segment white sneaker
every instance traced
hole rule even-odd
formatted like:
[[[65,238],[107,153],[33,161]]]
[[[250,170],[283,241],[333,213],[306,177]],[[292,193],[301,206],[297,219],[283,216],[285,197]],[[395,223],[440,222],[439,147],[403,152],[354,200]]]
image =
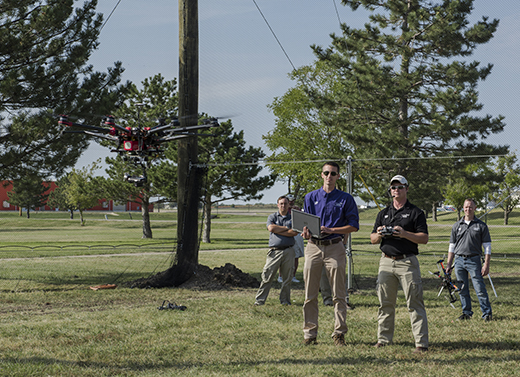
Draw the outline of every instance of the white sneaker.
[[[278,277],[278,282],[281,283],[283,282],[283,280],[281,276]]]
[[[293,277],[292,280],[292,282],[297,283],[301,282],[295,277]]]

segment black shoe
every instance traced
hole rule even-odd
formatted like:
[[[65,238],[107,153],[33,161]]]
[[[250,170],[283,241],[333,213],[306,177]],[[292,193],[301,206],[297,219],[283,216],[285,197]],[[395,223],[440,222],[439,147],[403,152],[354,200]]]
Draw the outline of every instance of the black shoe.
[[[458,317],[458,320],[464,321],[465,320],[470,320],[471,318],[471,316],[467,314],[462,314],[462,315]]]
[[[417,347],[416,348],[413,352],[414,353],[423,353],[428,352],[428,347],[419,347],[421,346]]]
[[[483,317],[483,320],[486,321],[492,321],[492,315],[490,314],[491,315],[487,315]]]

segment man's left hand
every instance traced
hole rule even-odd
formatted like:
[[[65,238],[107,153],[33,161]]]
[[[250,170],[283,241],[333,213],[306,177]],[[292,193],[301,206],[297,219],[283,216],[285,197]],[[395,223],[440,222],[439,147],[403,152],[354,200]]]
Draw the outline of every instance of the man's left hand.
[[[489,274],[489,269],[490,271],[489,265],[485,263],[482,267],[481,272],[482,276],[485,276]]]
[[[324,227],[326,226],[321,226],[321,228],[320,229],[322,234],[332,234],[333,232],[332,228]]]

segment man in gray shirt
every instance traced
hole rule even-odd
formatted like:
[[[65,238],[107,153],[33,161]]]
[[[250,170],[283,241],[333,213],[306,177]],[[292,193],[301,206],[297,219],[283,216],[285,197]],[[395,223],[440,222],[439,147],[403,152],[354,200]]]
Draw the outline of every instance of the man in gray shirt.
[[[273,281],[276,280],[278,270],[279,268],[282,279],[282,284],[280,292],[280,301],[282,305],[290,305],[290,286],[293,275],[295,252],[294,248],[295,242],[294,237],[299,234],[292,229],[292,223],[291,216],[289,212],[289,201],[284,195],[277,199],[278,212],[269,215],[266,226],[270,233],[269,242],[269,248],[265,265],[261,276],[262,280],[260,287],[257,293],[254,305],[264,305],[267,298]]]
[[[465,200],[463,209],[465,214],[464,218],[454,224],[451,232],[446,272],[450,273],[452,269],[452,263],[455,258],[454,267],[457,279],[462,281],[464,285],[459,294],[462,307],[462,314],[458,320],[470,320],[473,314],[469,289],[469,282],[468,275],[471,276],[472,283],[478,298],[482,314],[482,318],[487,321],[492,320],[492,312],[490,303],[483,277],[487,275],[489,271],[491,252],[491,239],[487,225],[479,219],[475,217],[476,204],[473,199],[469,198]],[[484,246],[485,255],[484,265],[481,264],[482,250]]]

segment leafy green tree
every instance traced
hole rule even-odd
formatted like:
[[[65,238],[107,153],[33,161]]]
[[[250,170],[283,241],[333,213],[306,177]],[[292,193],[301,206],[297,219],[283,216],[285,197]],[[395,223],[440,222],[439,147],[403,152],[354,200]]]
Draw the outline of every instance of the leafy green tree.
[[[260,175],[262,168],[254,163],[266,157],[261,149],[246,145],[243,131],[235,132],[231,120],[220,123],[220,127],[213,128],[198,132],[202,135],[198,140],[199,163],[207,165],[206,174],[203,183],[202,196],[204,216],[204,221],[202,237],[202,242],[210,243],[211,223],[211,208],[214,204],[228,200],[246,200],[260,199],[264,196],[261,192],[273,186],[276,178],[275,174]],[[172,144],[167,152],[167,156],[170,161],[176,161],[177,153],[176,145]],[[176,177],[176,171],[172,169],[172,163],[164,174]]]
[[[66,202],[70,208],[74,208],[78,210],[80,215],[80,219],[81,227],[85,225],[83,214],[85,210],[96,205],[100,199],[103,199],[104,195],[102,188],[102,177],[95,177],[94,172],[99,169],[98,165],[99,161],[80,169],[73,168],[71,172],[67,176],[67,180],[61,187]]]
[[[289,89],[283,96],[275,98],[273,102],[269,107],[275,116],[276,127],[263,136],[266,146],[273,152],[266,159],[270,164],[270,168],[282,179],[291,182],[291,191],[299,201],[306,193],[319,187],[322,183],[321,177],[317,173],[325,161],[334,160],[339,162],[352,153],[351,147],[335,129],[324,124],[313,100],[307,93],[311,86],[317,92],[324,88],[333,87],[337,79],[333,70],[324,62],[316,62],[313,67],[303,67],[291,73],[290,77],[294,80],[299,80],[294,88]],[[306,162],[302,163],[283,163],[294,161],[295,159]],[[307,162],[321,159],[324,161],[314,163]],[[338,185],[343,185],[340,180]]]
[[[65,169],[74,165],[80,154],[89,146],[84,135],[61,134],[62,128],[52,114],[72,113],[85,122],[94,122],[96,114],[109,113],[120,100],[126,85],[119,85],[120,77],[123,70],[119,61],[105,73],[96,72],[87,62],[92,52],[98,45],[97,41],[102,23],[102,15],[95,13],[96,0],[85,1],[81,8],[74,8],[74,0],[23,0],[19,1],[2,1],[0,5],[0,112],[5,118],[0,125],[0,178],[13,179],[22,175],[24,170],[40,171],[45,177],[51,174],[58,176],[64,173]]]
[[[262,192],[274,185],[276,178],[275,174],[260,175],[262,167],[255,164],[248,165],[243,163],[259,161],[266,156],[261,149],[246,145],[243,131],[235,132],[231,120],[220,124],[220,127],[202,132],[202,134],[212,134],[212,136],[201,137],[199,141],[199,161],[210,165],[207,170],[205,190],[203,187],[204,219],[203,242],[210,243],[211,221],[211,209],[214,204],[228,200],[242,200],[246,201],[263,198]]]
[[[106,157],[105,161],[111,166],[106,171],[109,176],[109,178],[103,182],[103,191],[106,198],[111,199],[120,204],[130,202],[137,203],[141,208],[143,234],[142,238],[153,238],[149,212],[150,200],[154,195],[154,187],[150,178],[137,184],[127,182],[125,176],[139,177],[143,176],[143,171],[149,173],[153,168],[151,160],[144,163],[143,167],[136,166],[131,162],[125,161],[120,155],[115,158]]]
[[[71,221],[74,217],[74,211],[78,209],[74,205],[69,203],[65,194],[65,188],[69,183],[69,173],[59,179],[56,183],[56,188],[50,193],[48,198],[47,205],[52,208],[57,208],[68,211],[70,214]]]
[[[461,213],[466,198],[473,198],[478,205],[485,203],[486,194],[493,190],[496,186],[496,182],[500,179],[490,168],[482,164],[474,163],[467,166],[463,169],[457,172],[456,178],[449,179],[444,189],[443,193],[447,204],[454,206],[457,211],[457,218],[461,219]]]
[[[515,154],[511,153],[509,154],[498,158],[495,168],[496,172],[503,177],[503,181],[498,185],[498,189],[491,194],[490,199],[500,204],[498,206],[504,210],[504,225],[508,225],[509,214],[520,204],[520,197],[519,193],[520,187],[520,168],[517,163],[517,158]]]
[[[11,191],[7,193],[10,204],[26,209],[27,218],[30,218],[30,209],[34,210],[38,207],[44,206],[48,195],[46,193],[50,188],[44,184],[41,177],[34,173],[32,174],[27,173],[27,174],[18,179],[13,182],[13,187]]]
[[[273,108],[288,118],[283,122],[307,126],[298,116],[308,114],[306,121],[338,138],[341,150],[332,147],[315,149],[312,142],[306,155],[328,153],[333,157],[346,150],[355,158],[356,173],[361,175],[378,198],[384,197],[390,177],[396,174],[404,174],[411,182],[410,199],[425,210],[443,199],[441,189],[446,182],[446,177],[472,163],[470,159],[456,159],[452,157],[500,155],[507,152],[507,146],[496,146],[483,142],[488,135],[501,132],[504,128],[503,117],[481,116],[473,115],[484,107],[478,101],[477,84],[489,76],[493,65],[481,66],[479,62],[466,60],[479,45],[489,41],[498,27],[499,20],[488,21],[486,17],[473,25],[467,21],[473,8],[473,0],[444,0],[437,4],[419,0],[392,1],[388,0],[342,0],[343,4],[355,11],[361,6],[372,13],[363,29],[354,29],[343,23],[341,35],[332,34],[332,44],[327,48],[312,46],[319,62],[292,73],[299,81],[299,89],[306,97],[295,96],[291,109],[281,109],[275,101]],[[282,138],[278,144],[290,139],[305,141],[306,133],[279,133],[266,136]],[[286,152],[289,157],[300,156],[294,147]],[[310,139],[316,132],[306,134]],[[486,157],[481,157],[481,162],[486,163]],[[312,81],[317,76],[325,78]]]
[[[143,238],[153,238],[149,212],[150,198],[160,195],[169,194],[168,199],[177,196],[170,190],[176,190],[175,176],[168,174],[169,165],[165,162],[161,153],[155,156],[138,159],[131,159],[127,156],[118,156],[114,158],[108,157],[106,161],[110,168],[106,170],[110,178],[103,183],[106,196],[120,203],[133,202],[140,204],[143,223]],[[172,122],[177,113],[177,85],[176,80],[165,80],[161,73],[146,79],[142,83],[142,89],[138,89],[136,85],[131,84],[123,102],[119,108],[114,114],[121,122],[122,126],[134,128],[138,127],[142,128],[156,126],[159,120],[165,124]],[[147,178],[138,185],[126,181],[125,176]],[[107,146],[115,146],[109,142],[101,142]]]

